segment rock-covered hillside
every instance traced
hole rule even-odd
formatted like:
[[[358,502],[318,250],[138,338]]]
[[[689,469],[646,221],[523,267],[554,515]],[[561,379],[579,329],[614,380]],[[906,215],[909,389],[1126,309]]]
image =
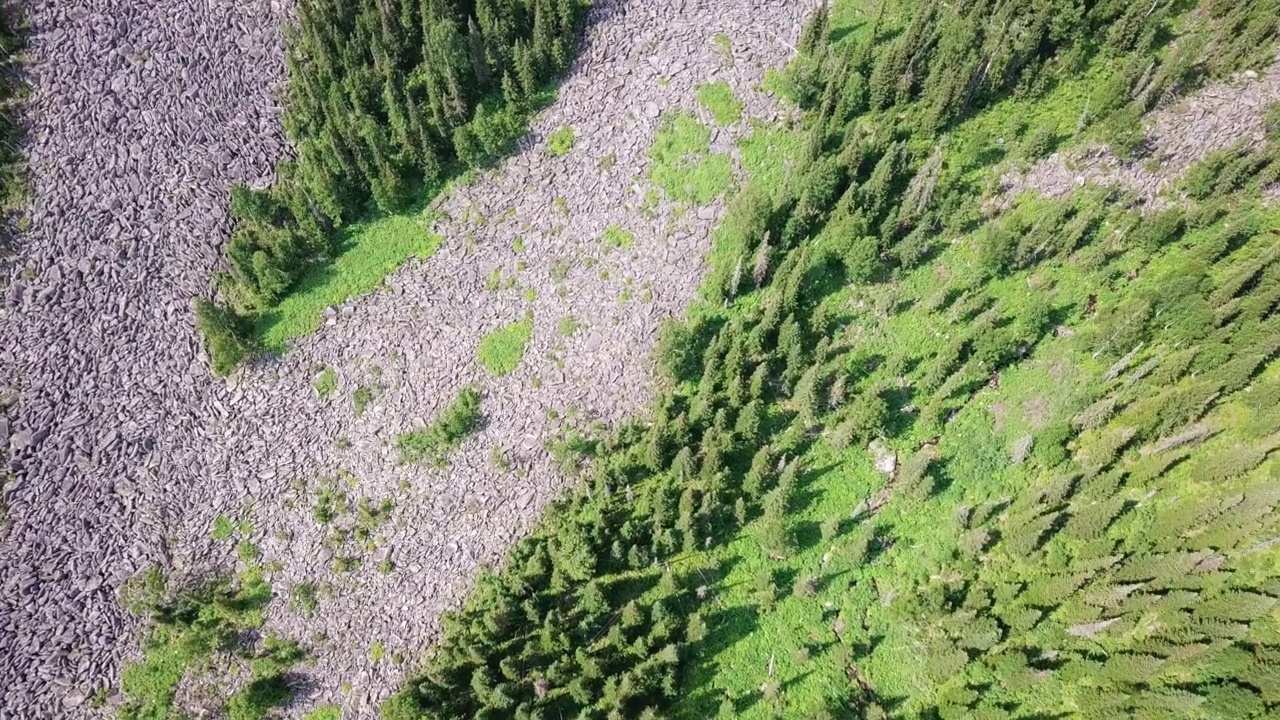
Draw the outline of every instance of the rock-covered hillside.
[[[1280,707],[1280,574],[1276,573],[1280,454],[1280,1],[1226,3],[840,1],[416,0],[287,5],[169,0],[143,8],[36,3],[31,10],[27,123],[31,208],[5,269],[0,318],[0,494],[0,717],[452,718],[671,717],[1271,717]]]
[[[281,84],[280,7],[226,4],[204,11],[172,4],[109,14],[87,8],[36,6],[31,17],[33,215],[6,286],[0,385],[13,393],[4,418],[13,479],[5,487],[0,638],[5,706],[24,718],[86,713],[96,693],[116,683],[123,658],[136,657],[136,624],[115,599],[121,583],[152,566],[188,579],[233,568],[232,548],[210,537],[218,517],[244,521],[281,597],[300,587],[335,585],[306,617],[281,602],[269,615],[268,630],[303,639],[322,629],[329,638],[314,645],[313,696],[363,712],[402,682],[401,667],[369,660],[373,643],[408,657],[430,640],[439,612],[459,600],[478,566],[497,558],[566,484],[544,447],[557,428],[549,413],[616,421],[643,406],[651,384],[645,359],[660,319],[681,312],[700,280],[699,263],[723,204],[717,198],[685,214],[668,201],[648,202],[649,144],[664,117],[687,111],[714,128],[707,152],[728,154],[750,130],[749,118],[776,119],[779,108],[758,89],[765,69],[784,64],[805,8],[764,2],[752,9],[676,2],[642,7],[620,2],[593,5],[575,67],[514,158],[454,189],[434,213],[391,219],[394,228],[442,238],[435,254],[388,277],[386,290],[326,310],[324,327],[278,359],[264,359],[225,384],[212,380],[191,328],[190,302],[204,292],[228,228],[226,191],[231,182],[265,186],[283,149],[275,98]],[[311,516],[318,487],[343,471],[356,480],[351,499],[392,500],[393,511],[357,570],[336,573],[329,532]],[[400,464],[395,438],[430,420],[468,383],[482,388],[485,428],[457,451],[448,470]],[[516,372],[495,378],[475,360],[484,333],[532,316],[532,338]],[[697,85],[723,81],[745,102],[743,118],[719,127],[696,100]],[[563,125],[573,129],[573,148],[562,156],[548,153],[548,137]],[[626,233],[621,248],[603,241],[615,229]],[[333,374],[331,392],[317,392],[317,378]]]
[[[207,424],[217,390],[208,377],[191,322],[190,301],[203,290],[227,232],[226,189],[231,182],[264,182],[284,148],[275,93],[284,78],[280,26],[286,16],[280,4],[181,1],[107,5],[89,2],[34,2],[30,8],[27,156],[30,178],[29,230],[16,239],[16,254],[6,261],[0,324],[0,392],[4,393],[0,438],[7,450],[0,555],[0,706],[11,717],[54,717],[72,713],[116,673],[137,626],[114,597],[117,586],[143,566],[167,563],[175,521],[182,516],[185,490],[207,479],[195,459],[212,441]]]

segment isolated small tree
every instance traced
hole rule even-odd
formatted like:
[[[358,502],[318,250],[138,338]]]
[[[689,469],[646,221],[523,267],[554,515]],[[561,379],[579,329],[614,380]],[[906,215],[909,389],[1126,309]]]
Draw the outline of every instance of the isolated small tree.
[[[690,643],[699,643],[706,637],[707,631],[707,627],[702,617],[700,612],[696,611],[690,614],[686,627],[685,636],[685,640]]]
[[[215,375],[224,376],[230,373],[254,348],[248,338],[242,322],[230,309],[201,297],[196,304],[196,325],[202,336]]]

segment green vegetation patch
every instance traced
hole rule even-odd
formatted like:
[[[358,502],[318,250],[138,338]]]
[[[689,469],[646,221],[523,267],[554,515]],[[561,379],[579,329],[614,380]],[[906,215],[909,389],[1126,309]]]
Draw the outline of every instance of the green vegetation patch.
[[[316,708],[302,715],[304,720],[341,720],[341,710],[339,706],[330,705]]]
[[[12,73],[0,80],[0,104],[6,111],[0,115],[0,173],[0,213],[6,221],[24,210],[29,196],[26,165],[22,153],[23,124],[18,120],[18,113],[12,112],[21,105],[29,92],[18,75]],[[5,68],[17,68],[23,64],[28,26],[28,20],[22,11],[5,12],[0,18],[0,60]],[[0,236],[0,248],[7,247],[10,238]],[[17,227],[23,230],[26,220],[20,218]]]
[[[342,6],[322,5],[298,17],[298,30],[286,53],[291,73],[284,123],[294,154],[276,164],[274,185],[266,189],[232,188],[230,205],[234,228],[225,250],[228,269],[215,279],[220,309],[236,315],[236,325],[257,323],[256,335],[269,351],[283,351],[290,339],[317,329],[320,309],[368,291],[407,257],[428,253],[420,236],[401,243],[378,235],[397,233],[384,227],[414,221],[403,214],[422,207],[452,181],[487,166],[514,149],[527,130],[529,118],[555,96],[552,85],[571,64],[585,4],[576,0],[549,0],[521,8],[407,0],[397,10],[404,22],[386,22],[385,8],[368,0]],[[240,328],[199,324],[219,371],[224,373],[244,357],[220,332]],[[16,38],[7,25],[0,34],[6,57],[16,53]]]
[[[565,316],[557,323],[557,333],[563,337],[569,337],[575,334],[583,325],[573,316]]]
[[[325,367],[318,376],[314,384],[317,393],[321,398],[326,398],[332,395],[337,390],[337,376],[335,371],[330,367]]]
[[[427,259],[436,251],[442,239],[429,231],[430,215],[395,215],[357,225],[348,231],[341,249],[330,263],[314,268],[299,280],[296,288],[275,307],[263,314],[257,323],[256,334],[265,348],[275,352],[285,351],[290,340],[316,331],[322,326],[324,308],[338,305],[376,289],[386,277],[410,258]]]
[[[729,67],[734,66],[734,58],[731,39],[727,34],[719,33],[713,39],[718,53],[723,64]]]
[[[1098,4],[1086,15],[1063,12],[1065,3],[1007,5],[998,19],[976,4],[880,4],[873,14],[821,9],[806,25],[785,80],[806,117],[798,127],[743,150],[749,184],[732,199],[703,295],[684,321],[664,325],[656,352],[663,388],[644,416],[613,430],[580,427],[566,411],[548,448],[577,484],[447,621],[428,668],[383,708],[386,717],[518,715],[680,718],[1265,717],[1280,708],[1273,681],[1280,601],[1280,496],[1280,258],[1274,237],[1280,212],[1260,199],[1260,182],[1280,160],[1280,142],[1214,155],[1191,178],[1186,205],[1150,213],[1122,191],[1086,187],[1061,200],[1027,196],[996,213],[983,207],[1010,147],[1029,156],[1102,130],[1147,88],[1184,90],[1179,47],[1208,48],[1212,67],[1241,42],[1222,20],[1253,28],[1275,48],[1274,7]],[[1074,83],[1104,61],[1123,82],[1094,97],[1105,106],[1070,140],[1055,102],[1082,100]],[[1033,33],[1018,44],[994,29],[1010,23]],[[771,163],[769,147],[801,148],[787,162]],[[1019,72],[986,74],[997,53]]]
[[[656,133],[649,154],[651,160],[650,179],[674,201],[704,205],[726,192],[733,183],[732,161],[727,155],[710,152],[710,131],[694,117],[686,113],[666,114]]]
[[[234,534],[236,530],[235,523],[226,515],[220,514],[215,519],[212,526],[211,535],[215,540],[222,541],[230,539]]]
[[[532,337],[533,326],[532,317],[527,317],[522,320],[507,324],[485,335],[479,345],[477,352],[478,362],[493,375],[498,376],[509,374],[517,368]]]
[[[618,225],[611,225],[606,228],[600,242],[608,249],[623,249],[630,248],[634,242],[634,234]]]
[[[481,419],[480,394],[475,388],[468,387],[461,390],[451,405],[444,410],[434,421],[425,427],[398,436],[397,445],[401,462],[410,463],[428,461],[441,467],[447,459],[448,454],[476,429]]]
[[[368,407],[373,401],[378,393],[374,386],[362,385],[353,390],[352,397],[353,413],[358,417],[362,416]]]
[[[562,156],[567,154],[573,147],[575,143],[575,134],[572,127],[565,125],[560,128],[551,134],[548,139],[547,152],[553,156]]]
[[[130,612],[151,619],[143,645],[143,660],[126,663],[119,680],[122,702],[117,711],[121,719],[132,720],[175,716],[174,697],[179,683],[187,676],[230,673],[230,669],[213,658],[232,657],[251,666],[252,682],[224,700],[228,717],[244,720],[264,717],[268,711],[287,702],[292,697],[284,676],[307,655],[296,643],[268,636],[258,642],[245,644],[245,635],[258,630],[263,626],[263,610],[273,594],[260,569],[252,565],[233,580],[216,579],[178,593],[168,590],[166,578],[154,569],[133,579],[122,590],[122,598]]]
[[[713,83],[699,85],[697,89],[697,99],[711,114],[717,123],[721,125],[729,125],[735,123],[742,117],[743,103],[736,99],[730,86],[723,81]]]
[[[196,303],[195,320],[197,328],[204,340],[205,349],[209,355],[212,370],[216,376],[221,377],[228,375],[247,357],[257,349],[255,343],[249,339],[248,325],[244,320],[225,308],[201,297]]]

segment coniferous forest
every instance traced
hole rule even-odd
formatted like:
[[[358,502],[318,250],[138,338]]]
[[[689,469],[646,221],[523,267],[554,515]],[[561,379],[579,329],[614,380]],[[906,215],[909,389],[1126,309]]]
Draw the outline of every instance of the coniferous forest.
[[[196,315],[218,372],[227,373],[253,348],[248,327],[255,316],[275,305],[305,273],[337,252],[341,226],[377,213],[399,212],[429,196],[460,170],[480,167],[513,148],[550,79],[568,68],[583,10],[578,0],[412,0],[350,3],[324,0],[300,4],[286,41],[289,84],[283,123],[297,156],[278,165],[276,183],[266,191],[241,188],[232,191],[231,212],[236,226],[226,252],[229,268],[215,283],[223,302],[200,301]]]
[[[1263,192],[1280,182],[1280,104],[1267,109],[1263,139],[1205,156],[1156,207],[1123,188],[1082,186],[1064,198],[1002,195],[997,169],[1093,142],[1128,160],[1149,159],[1141,118],[1213,82],[1271,66],[1280,40],[1280,2],[1067,0],[873,2],[820,6],[804,26],[793,62],[769,81],[799,118],[768,132],[787,172],[751,175],[729,200],[700,297],[684,319],[667,323],[657,349],[661,391],[646,414],[611,431],[567,422],[550,450],[574,485],[500,567],[480,578],[464,607],[449,616],[420,673],[381,708],[391,718],[1050,718],[1265,718],[1280,710],[1280,209]],[[317,2],[300,4],[289,46],[288,133],[297,150],[270,190],[234,192],[235,229],[218,303],[198,309],[208,342],[236,360],[250,349],[243,327],[332,252],[338,228],[365,216],[412,206],[460,169],[480,166],[512,147],[546,83],[569,64],[582,9],[572,0]]]
[[[1280,586],[1276,570],[1280,427],[1279,215],[1257,193],[1280,178],[1280,108],[1271,107],[1265,146],[1210,156],[1178,188],[1186,202],[1155,213],[1118,189],[1084,188],[1065,201],[1022,196],[1004,213],[989,210],[986,168],[1019,153],[1031,161],[1082,137],[1140,156],[1141,115],[1217,78],[1273,61],[1280,4],[1255,3],[987,2],[957,4],[927,1],[881,7],[869,24],[832,31],[840,5],[815,12],[778,87],[804,109],[794,171],[782,187],[749,183],[732,201],[700,303],[661,338],[659,365],[669,384],[648,417],[606,435],[568,429],[555,450],[580,484],[451,619],[424,673],[384,706],[385,718],[734,717],[1263,717],[1280,710]],[[1085,117],[1054,118],[1054,93],[1073,92],[1086,76],[1091,94]],[[873,452],[898,459],[888,476],[872,469]]]
[[[18,7],[1,7],[0,12],[0,205],[5,223],[10,222],[26,200],[25,167],[21,151],[22,126],[19,120],[20,104],[26,92],[18,73],[24,48],[26,19]],[[0,233],[0,251],[5,251],[9,243],[9,228]]]

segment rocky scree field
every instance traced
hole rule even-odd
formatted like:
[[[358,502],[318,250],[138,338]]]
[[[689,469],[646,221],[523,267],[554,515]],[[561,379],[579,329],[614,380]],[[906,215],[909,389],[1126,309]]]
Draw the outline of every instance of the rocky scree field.
[[[1279,136],[1276,3],[1065,7],[1040,3],[959,6],[927,1],[804,6],[594,5],[556,100],[534,115],[512,158],[474,168],[432,201],[344,225],[356,248],[395,243],[394,259],[313,264],[270,309],[247,308],[219,281],[229,340],[251,350],[254,336],[277,351],[214,383],[192,343],[185,376],[200,403],[163,406],[199,434],[161,437],[191,451],[102,492],[142,518],[138,544],[115,555],[94,545],[88,506],[70,506],[63,546],[44,540],[36,523],[61,518],[31,501],[52,431],[31,430],[27,409],[48,387],[14,381],[14,522],[5,540],[5,640],[24,653],[5,696],[25,715],[222,713],[232,717],[434,717],[1026,717],[1264,717],[1277,710],[1276,454]],[[427,171],[398,168],[362,179],[375,206],[390,205],[398,181]],[[324,303],[334,288],[355,287],[412,256],[369,296]],[[304,239],[302,205],[263,223]],[[530,48],[560,6],[531,2]],[[373,131],[333,126],[322,131],[385,149]],[[110,578],[68,574],[70,547]],[[86,628],[63,621],[93,597],[104,601]],[[23,309],[62,292],[19,285]],[[117,456],[98,450],[63,456],[83,468]],[[55,488],[66,496],[86,492],[72,475]],[[300,177],[276,165],[277,189]],[[131,447],[113,427],[106,449]],[[94,25],[98,15],[50,15]]]
[[[435,632],[439,613],[459,600],[480,565],[493,562],[566,484],[546,446],[567,423],[614,422],[642,406],[652,385],[644,361],[660,319],[680,312],[691,297],[726,193],[750,171],[737,146],[754,133],[752,119],[777,119],[778,107],[759,89],[766,69],[786,62],[804,7],[761,3],[754,14],[676,3],[642,8],[600,2],[591,9],[578,56],[555,102],[538,115],[515,157],[454,186],[435,207],[370,222],[368,229],[424,249],[372,296],[316,308],[315,336],[295,336],[283,357],[259,360],[224,383],[212,381],[190,326],[189,303],[208,281],[227,222],[226,188],[234,182],[267,188],[283,151],[273,90],[282,81],[278,30],[287,11],[230,6],[205,14],[174,6],[110,18],[86,8],[35,8],[32,16],[34,220],[9,281],[5,336],[20,338],[4,355],[5,384],[17,392],[5,413],[13,481],[7,482],[4,579],[5,705],[26,716],[161,712],[249,707],[278,689],[230,650],[212,652],[225,669],[197,672],[200,656],[156,654],[176,637],[221,648],[223,632],[279,638],[249,654],[288,666],[294,640],[310,659],[287,680],[299,708],[337,704],[362,714],[397,686]],[[431,427],[467,386],[479,392],[479,418],[448,444],[444,465],[406,462],[402,440]],[[215,606],[251,607],[251,613],[207,613],[211,636],[150,629],[155,606],[183,587]],[[654,179],[686,157],[714,169],[696,192]],[[78,82],[54,68],[94,53],[113,59]],[[86,134],[117,132],[138,123],[129,144],[87,143]],[[101,247],[70,242],[69,224],[93,219],[88,237],[102,237]],[[669,157],[651,153],[656,134],[682,128]],[[490,337],[514,326],[516,342],[499,343],[497,364],[485,361]],[[237,571],[238,584],[208,587],[200,579]],[[573,144],[552,149],[549,137],[568,128]],[[215,137],[212,116],[243,133]],[[69,163],[72,147],[93,148],[88,162]],[[710,105],[697,101],[704,84],[720,93]],[[752,16],[772,17],[768,34],[755,31]],[[194,52],[175,66],[163,53]],[[110,102],[82,113],[103,92]],[[207,52],[219,66],[198,65]]]

